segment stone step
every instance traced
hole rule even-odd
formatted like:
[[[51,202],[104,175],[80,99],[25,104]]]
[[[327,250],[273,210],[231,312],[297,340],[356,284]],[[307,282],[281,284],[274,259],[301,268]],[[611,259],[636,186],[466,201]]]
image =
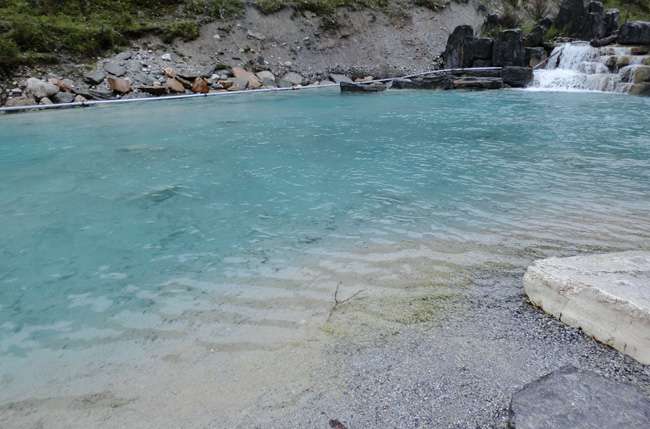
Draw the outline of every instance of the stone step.
[[[650,251],[631,251],[625,252],[563,258],[551,258],[538,261],[529,267],[524,277],[524,288],[531,302],[568,325],[580,328],[586,333],[645,364],[650,364]]]

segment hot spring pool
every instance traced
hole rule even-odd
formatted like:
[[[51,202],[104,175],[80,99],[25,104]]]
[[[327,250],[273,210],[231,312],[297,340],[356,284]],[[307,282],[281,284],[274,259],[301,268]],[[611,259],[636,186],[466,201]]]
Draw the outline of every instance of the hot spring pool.
[[[0,405],[44,398],[85,398],[91,394],[141,411],[151,424],[157,420],[146,409],[171,410],[178,415],[191,415],[193,407],[176,408],[178,391],[206,396],[220,385],[239,386],[231,402],[244,402],[249,368],[265,369],[259,363],[243,364],[254,352],[266,353],[308,340],[326,321],[337,284],[351,292],[408,294],[434,283],[454,283],[454,273],[484,266],[521,268],[540,256],[650,247],[650,103],[648,99],[602,94],[537,93],[521,91],[488,92],[390,92],[371,96],[344,96],[332,89],[315,92],[176,101],[0,116],[0,219],[2,226],[0,270]],[[214,355],[239,356],[228,362],[208,360]],[[126,412],[118,421],[133,427],[134,417]],[[220,398],[220,406],[229,407],[229,399]],[[259,387],[265,380],[248,380]]]

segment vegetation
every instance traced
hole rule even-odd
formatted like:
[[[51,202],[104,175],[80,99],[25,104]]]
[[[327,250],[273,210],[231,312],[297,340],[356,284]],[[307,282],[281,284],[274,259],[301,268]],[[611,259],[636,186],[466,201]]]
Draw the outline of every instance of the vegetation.
[[[0,0],[0,71],[5,71],[17,65],[54,59],[63,54],[81,57],[89,57],[123,44],[130,38],[150,34],[158,34],[166,43],[178,38],[188,41],[198,37],[200,21],[207,18],[229,18],[243,12],[242,0]]]
[[[621,22],[637,20],[650,20],[650,2],[647,0],[605,0],[604,2],[606,7],[619,9],[621,13]]]

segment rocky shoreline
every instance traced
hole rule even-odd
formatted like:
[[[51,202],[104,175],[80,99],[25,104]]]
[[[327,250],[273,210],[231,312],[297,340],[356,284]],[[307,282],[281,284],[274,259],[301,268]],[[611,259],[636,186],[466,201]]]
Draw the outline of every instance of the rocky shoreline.
[[[634,21],[619,25],[620,13],[617,9],[605,9],[600,1],[563,0],[556,18],[543,18],[526,34],[520,28],[501,30],[504,18],[496,14],[486,14],[481,34],[494,34],[490,37],[479,36],[472,25],[458,25],[449,35],[445,49],[440,58],[431,58],[432,73],[405,79],[396,77],[392,82],[392,89],[498,89],[508,87],[520,88],[529,85],[533,78],[533,68],[544,66],[549,61],[551,52],[557,45],[568,41],[585,40],[598,47],[623,45],[632,47],[632,54],[648,55],[650,43],[650,22]],[[346,74],[322,72],[305,75],[298,72],[290,60],[273,67],[261,55],[245,64],[234,66],[225,63],[213,63],[206,65],[189,63],[176,53],[141,48],[124,51],[98,62],[94,69],[77,78],[50,74],[13,82],[15,86],[9,90],[3,107],[16,107],[74,103],[78,105],[95,100],[123,100],[153,97],[276,88],[293,88],[355,82],[363,84],[376,78],[390,79],[396,76],[372,76],[361,70]],[[650,95],[650,58],[641,60],[629,72],[622,75],[625,83],[629,83],[628,92],[637,95]],[[631,64],[629,58],[615,58],[606,65],[613,74]],[[249,41],[263,43],[267,36],[248,29],[245,34]],[[549,32],[561,27],[568,36],[549,40]],[[496,70],[434,72],[437,69],[492,68]]]

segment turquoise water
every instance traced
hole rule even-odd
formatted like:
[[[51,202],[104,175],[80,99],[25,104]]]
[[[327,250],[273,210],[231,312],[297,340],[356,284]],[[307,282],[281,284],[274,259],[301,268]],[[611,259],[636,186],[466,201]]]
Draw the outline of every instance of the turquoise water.
[[[485,93],[445,92],[392,92],[369,96],[346,96],[332,90],[314,92],[192,100],[1,116],[0,121],[0,218],[2,229],[0,269],[0,357],[29,369],[36,352],[90,348],[94,341],[108,341],[135,327],[122,319],[125,314],[162,315],[173,313],[172,306],[186,303],[218,311],[222,294],[240,294],[242,272],[253,285],[256,273],[268,274],[290,265],[304,268],[305,260],[325,261],[333,251],[360,249],[404,241],[441,242],[440,253],[458,244],[467,252],[477,251],[510,254],[515,265],[549,254],[570,254],[586,251],[650,247],[650,136],[648,99],[600,94],[539,93],[508,91]],[[165,324],[160,318],[142,318],[141,327]],[[21,384],[6,369],[4,382]],[[169,291],[169,284],[179,282],[187,286]]]

